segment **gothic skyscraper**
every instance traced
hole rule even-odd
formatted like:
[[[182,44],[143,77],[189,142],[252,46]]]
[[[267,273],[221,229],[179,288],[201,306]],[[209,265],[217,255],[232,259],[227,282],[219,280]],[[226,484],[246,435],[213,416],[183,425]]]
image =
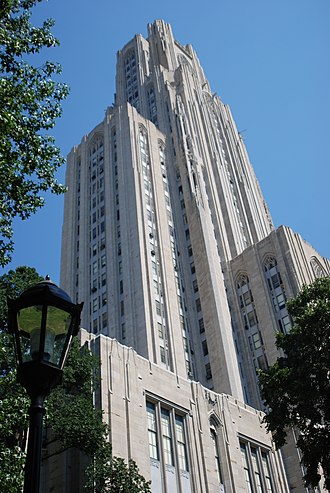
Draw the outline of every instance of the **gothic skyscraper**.
[[[245,146],[228,107],[213,93],[194,50],[190,45],[183,46],[173,38],[171,27],[161,20],[148,25],[148,38],[137,35],[118,53],[115,103],[107,109],[104,119],[68,156],[62,247],[61,285],[77,301],[85,301],[82,325],[91,335],[90,340],[104,341],[100,335],[107,336],[132,349],[160,371],[164,371],[177,381],[198,382],[215,394],[223,394],[260,409],[262,405],[257,386],[256,367],[264,368],[276,359],[275,331],[289,331],[291,322],[285,307],[285,300],[296,293],[302,284],[329,272],[329,262],[318,255],[302,238],[284,226],[275,231],[270,214],[247,154]],[[257,489],[258,474],[252,467],[255,447],[248,445],[245,439],[240,442],[242,458],[250,456],[242,470],[251,473],[252,491],[288,491],[283,482],[278,486],[281,473],[267,465],[263,449],[258,452],[263,489]],[[154,491],[180,492],[219,491],[197,486],[193,480],[177,479],[178,490],[173,489],[166,475],[166,453],[155,453],[152,474]],[[284,458],[284,466],[295,473],[288,487],[303,489],[293,447]],[[220,463],[219,482],[228,492],[233,487],[225,466]],[[157,410],[154,394],[147,402],[149,424],[163,408]],[[182,414],[172,411],[178,439]],[[158,459],[162,472],[158,478],[155,467]],[[173,404],[177,399],[177,389],[173,389]],[[173,466],[179,468],[179,452]],[[121,453],[129,456],[131,445]],[[163,426],[167,418],[161,413]],[[110,423],[112,410],[108,408]]]

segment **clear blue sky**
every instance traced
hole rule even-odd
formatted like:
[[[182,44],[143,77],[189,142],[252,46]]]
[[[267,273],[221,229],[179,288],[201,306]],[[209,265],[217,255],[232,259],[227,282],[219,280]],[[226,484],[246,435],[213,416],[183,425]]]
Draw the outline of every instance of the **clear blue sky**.
[[[147,23],[161,18],[171,24],[175,38],[182,44],[191,43],[196,51],[212,88],[231,108],[239,130],[243,133],[248,152],[276,225],[285,224],[297,231],[323,255],[330,258],[329,207],[330,155],[329,151],[330,117],[330,55],[330,0],[210,0],[202,2],[195,0],[168,0],[162,3],[155,0],[125,1],[93,0],[51,0],[36,6],[36,20],[51,17],[57,21],[54,30],[62,45],[45,53],[46,58],[60,62],[63,67],[62,80],[69,84],[71,92],[64,106],[63,116],[57,123],[54,134],[64,156],[103,118],[104,111],[113,101],[115,77],[116,53],[137,33],[147,36]],[[26,222],[15,221],[15,250],[12,264],[3,271],[22,265],[35,266],[41,275],[49,274],[55,282],[59,282],[60,249],[63,208],[63,197],[47,196],[47,206]],[[63,181],[66,170],[62,169],[58,178]]]

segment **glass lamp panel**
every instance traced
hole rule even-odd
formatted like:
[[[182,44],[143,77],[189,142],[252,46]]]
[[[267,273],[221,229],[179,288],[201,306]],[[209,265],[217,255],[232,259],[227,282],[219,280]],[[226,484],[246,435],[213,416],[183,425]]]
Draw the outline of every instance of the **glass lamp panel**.
[[[45,350],[44,359],[49,362],[58,365],[60,361],[71,322],[71,315],[65,311],[53,306],[48,306],[47,311],[46,333],[45,342]]]
[[[17,321],[21,345],[22,361],[25,362],[37,359],[39,354],[40,332],[42,316],[42,308],[41,304],[36,306],[32,306],[22,309],[17,312]]]

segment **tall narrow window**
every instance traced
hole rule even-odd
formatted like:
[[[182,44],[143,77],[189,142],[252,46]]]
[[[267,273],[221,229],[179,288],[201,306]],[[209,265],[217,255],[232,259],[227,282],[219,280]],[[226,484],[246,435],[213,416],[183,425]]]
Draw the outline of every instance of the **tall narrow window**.
[[[221,471],[220,460],[219,450],[217,440],[216,432],[212,429],[211,430],[211,436],[213,444],[214,450],[215,465],[218,479],[218,481],[221,485],[223,483]]]
[[[251,479],[251,474],[248,462],[247,449],[246,444],[242,443],[241,442],[240,447],[242,460],[246,485],[248,493],[254,493],[252,492]]]
[[[148,428],[149,448],[149,452],[150,458],[154,459],[159,460],[157,437],[156,418],[155,405],[151,403],[147,402],[147,408]]]
[[[270,469],[269,464],[268,455],[266,452],[262,452],[261,456],[263,472],[264,474],[266,486],[266,489],[267,493],[273,493],[273,489],[272,485]]]
[[[172,443],[172,437],[170,423],[170,415],[168,410],[162,409],[161,412],[162,433],[164,457],[165,464],[173,466],[174,464],[173,460]]]
[[[177,448],[179,467],[182,470],[187,471],[188,469],[187,454],[186,449],[186,445],[184,429],[184,425],[183,418],[180,416],[176,415],[175,418],[176,435],[177,443]]]
[[[257,453],[257,449],[251,447],[251,452],[252,464],[257,492],[258,493],[263,493],[263,490],[261,480],[261,474],[259,468]]]

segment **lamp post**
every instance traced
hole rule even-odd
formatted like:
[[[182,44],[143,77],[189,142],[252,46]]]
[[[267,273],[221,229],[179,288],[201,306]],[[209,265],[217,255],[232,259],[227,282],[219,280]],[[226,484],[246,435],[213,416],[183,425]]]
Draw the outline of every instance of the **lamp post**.
[[[8,323],[9,331],[13,334],[15,343],[18,372],[18,379],[25,388],[31,399],[29,432],[24,484],[24,493],[39,493],[42,437],[42,424],[44,412],[44,400],[51,390],[62,382],[63,369],[72,337],[78,334],[80,323],[80,316],[83,304],[74,304],[68,295],[48,278],[25,290],[16,300],[7,299],[8,307]]]

